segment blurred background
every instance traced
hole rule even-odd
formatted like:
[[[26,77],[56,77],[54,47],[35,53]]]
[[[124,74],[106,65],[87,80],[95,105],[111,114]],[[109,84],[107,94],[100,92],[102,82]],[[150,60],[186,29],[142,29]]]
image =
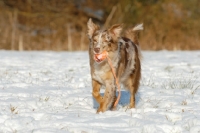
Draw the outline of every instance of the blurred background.
[[[132,27],[137,24],[144,23],[144,30],[140,34],[140,42],[142,50],[160,50],[164,49],[169,50],[200,50],[200,0],[0,0],[0,49],[11,50],[43,50],[66,51],[87,50],[89,42],[87,36],[87,22],[89,18],[92,18],[94,22],[102,26],[108,27],[116,23],[123,23],[125,28]]]

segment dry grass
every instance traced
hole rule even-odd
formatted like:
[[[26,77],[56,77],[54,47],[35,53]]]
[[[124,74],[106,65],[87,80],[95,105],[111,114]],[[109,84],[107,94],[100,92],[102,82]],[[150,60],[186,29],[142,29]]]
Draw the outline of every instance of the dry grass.
[[[1,0],[0,5],[0,17],[2,21],[0,23],[1,36],[0,37],[0,49],[25,50],[75,50],[86,49],[86,29],[85,25],[87,21],[88,17],[81,12],[76,11],[75,7],[74,7],[73,3],[67,2],[55,3],[48,3],[48,1],[42,1],[44,2],[38,1],[33,3],[23,2],[19,0],[16,3],[8,2],[9,7],[4,4]]]
[[[199,23],[200,19],[200,3],[198,0],[194,0],[191,2],[183,0],[141,1],[137,0],[133,2],[128,0],[120,1],[115,1],[113,0],[98,2],[87,0],[84,4],[79,1],[54,0],[32,1],[34,0],[5,0],[0,2],[0,49],[13,50],[56,50],[54,51],[68,50],[72,51],[77,50],[87,50],[88,46],[87,30],[86,24],[89,17],[92,17],[94,21],[102,25],[109,26],[116,23],[124,23],[125,27],[126,28],[142,22],[144,23],[145,29],[140,35],[141,44],[142,50],[159,50],[163,49],[174,50],[193,50],[200,49],[200,38],[199,40],[200,32],[200,27]],[[88,13],[83,10],[89,7],[92,10],[97,11],[100,9],[104,9],[104,13],[103,18],[95,16],[92,12]]]

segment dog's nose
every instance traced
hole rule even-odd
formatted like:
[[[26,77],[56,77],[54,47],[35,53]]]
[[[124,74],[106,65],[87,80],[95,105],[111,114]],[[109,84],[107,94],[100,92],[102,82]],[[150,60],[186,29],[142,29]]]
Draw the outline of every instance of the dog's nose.
[[[100,52],[100,48],[94,48],[94,50],[97,54],[98,53]]]

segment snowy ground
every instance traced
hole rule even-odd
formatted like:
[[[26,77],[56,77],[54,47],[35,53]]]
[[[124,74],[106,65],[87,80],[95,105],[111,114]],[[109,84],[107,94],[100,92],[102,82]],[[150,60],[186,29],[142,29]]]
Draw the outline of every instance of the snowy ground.
[[[137,97],[136,109],[126,109],[129,102],[129,93],[122,89],[122,96],[117,111],[107,111],[104,113],[96,114],[97,104],[91,96],[91,81],[89,71],[88,55],[87,52],[77,52],[73,53],[67,52],[22,52],[0,51],[0,133],[90,133],[178,133],[200,133],[200,51],[190,52],[170,52],[166,51],[152,52],[143,51],[142,70],[142,78],[140,88]],[[100,91],[103,95],[104,90]]]

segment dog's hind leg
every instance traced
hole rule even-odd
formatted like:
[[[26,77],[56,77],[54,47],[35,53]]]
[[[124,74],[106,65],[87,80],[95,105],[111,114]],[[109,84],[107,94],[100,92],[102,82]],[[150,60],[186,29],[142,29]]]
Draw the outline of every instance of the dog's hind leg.
[[[136,60],[136,64],[134,72],[131,74],[128,80],[128,87],[131,95],[130,98],[130,106],[128,107],[132,108],[135,108],[135,95],[137,92],[139,87],[141,75],[141,71],[140,60],[138,60],[140,59]]]
[[[138,88],[139,83],[137,86],[137,82],[136,84],[133,74],[132,76],[131,74],[126,83],[126,89],[127,87],[130,93],[130,102],[129,107],[131,108],[135,108],[135,95]]]
[[[92,94],[93,96],[99,104],[102,103],[103,99],[103,98],[100,94],[100,89],[101,85],[98,81],[94,80],[92,80],[93,91]]]
[[[132,88],[130,88],[130,96],[131,94],[130,98],[130,102],[129,107],[131,108],[135,108],[135,93],[134,89],[135,89],[132,85]]]

